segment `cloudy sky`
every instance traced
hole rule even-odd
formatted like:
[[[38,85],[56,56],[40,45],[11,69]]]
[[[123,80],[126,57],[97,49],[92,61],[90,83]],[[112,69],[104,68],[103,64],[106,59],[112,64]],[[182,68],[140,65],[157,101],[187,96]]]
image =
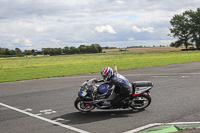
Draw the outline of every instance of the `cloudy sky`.
[[[168,36],[170,24],[169,22],[175,14],[180,14],[187,10],[191,10],[195,11],[200,5],[200,0],[189,0],[185,1],[179,0],[0,0],[0,47],[12,49],[18,47],[23,50],[26,49],[38,49],[50,47],[55,48],[69,46],[90,45],[94,43],[98,43],[102,46],[112,46],[121,47],[145,45],[150,46],[169,45],[174,39]]]

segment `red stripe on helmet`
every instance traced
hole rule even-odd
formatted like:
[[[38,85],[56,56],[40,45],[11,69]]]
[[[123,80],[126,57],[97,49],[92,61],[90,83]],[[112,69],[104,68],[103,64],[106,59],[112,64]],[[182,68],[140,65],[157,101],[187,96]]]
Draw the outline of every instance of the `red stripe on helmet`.
[[[103,74],[103,75],[107,75],[106,74],[109,68],[107,66],[106,69]]]

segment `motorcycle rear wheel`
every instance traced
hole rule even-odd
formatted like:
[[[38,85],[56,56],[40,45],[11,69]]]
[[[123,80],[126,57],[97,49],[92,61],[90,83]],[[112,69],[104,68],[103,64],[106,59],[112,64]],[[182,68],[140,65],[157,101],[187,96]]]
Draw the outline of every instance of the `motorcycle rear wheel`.
[[[132,103],[130,107],[133,109],[140,110],[144,109],[150,105],[151,101],[151,97],[147,95],[143,94],[139,96],[133,99],[132,98]]]
[[[85,103],[84,102],[80,97],[77,97],[76,101],[75,99],[74,105],[76,108],[78,110],[82,112],[89,112],[95,108],[93,105],[89,105]]]

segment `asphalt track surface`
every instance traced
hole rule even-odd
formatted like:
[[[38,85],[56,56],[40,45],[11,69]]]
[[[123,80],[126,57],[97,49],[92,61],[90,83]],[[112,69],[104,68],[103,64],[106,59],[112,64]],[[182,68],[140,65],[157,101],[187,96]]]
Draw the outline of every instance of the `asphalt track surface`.
[[[154,82],[154,86],[151,91],[152,103],[148,108],[142,111],[124,110],[98,110],[96,109],[89,113],[82,113],[75,109],[74,104],[74,100],[76,99],[79,87],[85,80],[95,77],[100,78],[100,73],[53,78],[40,79],[14,82],[0,83],[0,133],[25,133],[29,132],[34,133],[74,133],[78,132],[85,133],[89,132],[94,133],[100,133],[104,132],[113,133],[119,133],[128,132],[139,127],[154,123],[188,122],[200,121],[200,62],[191,63],[168,65],[144,68],[140,68],[129,70],[120,70],[119,72],[129,79],[131,81],[150,81]]]

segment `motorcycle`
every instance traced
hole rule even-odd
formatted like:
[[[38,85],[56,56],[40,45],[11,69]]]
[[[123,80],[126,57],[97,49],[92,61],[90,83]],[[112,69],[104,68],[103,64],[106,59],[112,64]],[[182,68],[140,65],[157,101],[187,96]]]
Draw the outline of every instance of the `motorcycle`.
[[[94,82],[96,79],[97,78],[93,78],[84,82],[81,86],[78,93],[78,97],[76,99],[74,103],[75,108],[80,111],[83,112],[89,112],[96,108],[99,109],[117,109],[113,107],[112,107],[110,103],[119,93],[118,89],[113,86],[111,89],[107,83],[104,83],[100,85],[99,85]],[[152,89],[153,85],[153,83],[149,81],[138,81],[130,84],[132,84],[132,87],[133,91],[132,95],[123,100],[120,108],[127,109],[127,108],[131,108],[134,110],[140,110],[144,109],[150,105],[151,101],[150,93],[150,89]]]

